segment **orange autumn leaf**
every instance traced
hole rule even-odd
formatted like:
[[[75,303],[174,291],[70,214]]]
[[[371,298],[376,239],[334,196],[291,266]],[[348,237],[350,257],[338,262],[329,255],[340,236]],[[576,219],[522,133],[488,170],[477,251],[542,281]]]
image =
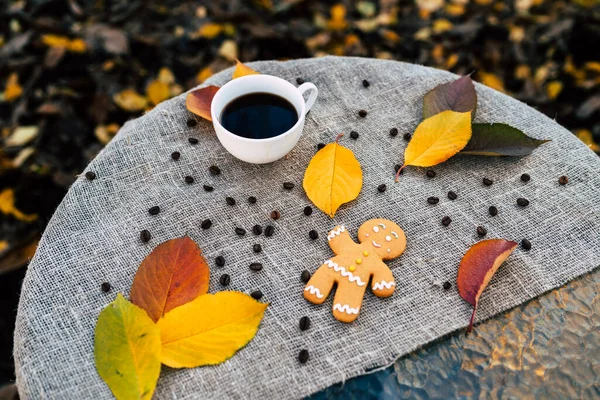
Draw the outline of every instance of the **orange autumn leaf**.
[[[170,240],[159,245],[148,255],[140,265],[133,281],[130,297],[133,303],[146,310],[152,320],[156,321],[169,311],[193,300],[208,291],[209,279],[209,268],[196,243],[189,236]]]
[[[18,75],[15,73],[11,73],[7,79],[4,94],[4,101],[10,102],[21,96],[23,90],[21,86],[18,81]]]
[[[458,271],[457,284],[460,296],[466,301],[473,306],[473,311],[467,332],[470,332],[472,329],[480,297],[492,278],[494,274],[500,266],[518,245],[516,242],[503,239],[492,239],[479,242],[472,246],[465,254],[460,264]]]
[[[236,59],[236,66],[232,75],[232,79],[236,79],[237,78],[248,75],[260,74],[260,73],[252,69]]]
[[[189,111],[209,121],[212,121],[211,114],[211,104],[212,100],[216,93],[220,88],[216,86],[211,85],[206,87],[194,90],[188,93],[186,100],[186,106]]]

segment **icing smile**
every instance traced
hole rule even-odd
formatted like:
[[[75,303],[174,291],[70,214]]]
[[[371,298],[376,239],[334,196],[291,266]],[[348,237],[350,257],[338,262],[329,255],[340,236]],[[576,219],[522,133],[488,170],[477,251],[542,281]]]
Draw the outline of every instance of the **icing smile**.
[[[381,245],[377,243],[373,240],[372,242],[373,246],[377,248],[381,248]]]

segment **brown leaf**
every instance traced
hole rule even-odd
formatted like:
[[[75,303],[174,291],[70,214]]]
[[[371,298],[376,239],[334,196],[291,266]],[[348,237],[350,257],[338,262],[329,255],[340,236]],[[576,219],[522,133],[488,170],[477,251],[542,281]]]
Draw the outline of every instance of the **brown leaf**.
[[[477,95],[472,81],[469,76],[464,76],[454,81],[440,85],[430,91],[424,96],[423,105],[423,118],[426,119],[443,111],[450,110],[458,112],[466,112],[471,111],[471,116],[474,120],[477,107]]]
[[[212,121],[211,114],[211,104],[212,100],[216,93],[219,89],[219,87],[211,85],[203,88],[197,89],[193,91],[189,92],[186,98],[186,106],[189,111],[209,121]]]

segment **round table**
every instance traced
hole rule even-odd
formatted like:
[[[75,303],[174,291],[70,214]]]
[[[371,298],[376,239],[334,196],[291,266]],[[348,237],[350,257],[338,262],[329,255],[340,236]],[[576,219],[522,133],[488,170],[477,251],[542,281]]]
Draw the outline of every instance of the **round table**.
[[[600,314],[598,270],[586,275],[600,264],[600,160],[560,125],[512,98],[478,84],[477,122],[506,122],[534,137],[553,139],[525,158],[455,157],[435,167],[437,177],[429,179],[422,168],[407,168],[397,185],[393,183],[394,165],[400,161],[406,144],[402,134],[412,132],[421,119],[422,95],[437,85],[457,78],[451,73],[403,63],[359,58],[328,57],[284,62],[257,62],[249,65],[259,72],[279,76],[295,84],[298,76],[319,86],[319,97],[307,118],[303,137],[288,157],[267,166],[248,165],[233,158],[218,144],[209,121],[187,124],[194,116],[185,109],[185,95],[166,101],[144,116],[129,122],[86,169],[97,174],[93,181],[80,176],[53,216],[25,278],[18,311],[14,349],[18,390],[22,398],[111,398],[111,393],[96,373],[93,356],[93,333],[98,313],[120,292],[127,296],[138,265],[156,244],[188,234],[199,244],[211,268],[210,292],[220,291],[219,275],[225,271],[232,275],[230,289],[246,292],[261,289],[270,305],[256,337],[242,350],[222,365],[182,370],[163,368],[154,398],[300,398],[337,384],[315,398],[482,397],[593,397],[599,395],[600,369],[598,354]],[[354,237],[362,221],[377,217],[396,220],[409,238],[406,253],[389,263],[398,285],[396,294],[385,300],[366,294],[361,315],[353,324],[342,324],[331,317],[331,300],[319,307],[302,299],[301,270],[313,271],[332,254],[324,237],[336,224],[345,224]],[[301,210],[309,203],[301,186],[303,172],[320,142],[332,142],[340,132],[358,131],[357,140],[346,135],[339,143],[353,150],[363,169],[364,183],[360,198],[342,207],[333,220],[317,210],[308,218]],[[491,281],[479,307],[478,321],[514,309],[477,326],[470,337],[463,332],[472,311],[454,289],[444,291],[439,282],[454,282],[460,257],[478,239],[474,227],[485,224],[489,237],[531,238],[532,251],[516,250]],[[273,237],[235,236],[234,227],[251,228],[254,223],[276,227]],[[213,76],[208,83],[222,85],[231,78],[231,69]],[[259,256],[265,267],[259,274],[248,271],[247,265]],[[305,314],[311,317],[311,328],[305,332],[298,330],[298,319]],[[311,359],[303,366],[297,362],[298,351],[308,347]],[[527,209],[520,209],[513,201],[523,195],[533,200]],[[138,235],[143,228],[152,231],[150,243],[142,243]],[[425,201],[432,194],[445,199],[433,207]],[[439,224],[444,214],[454,217],[449,228]],[[497,218],[486,214],[491,204],[500,206]],[[456,202],[444,198],[448,189],[459,192]],[[261,256],[252,255],[252,243],[263,244]],[[560,175],[569,175],[569,184],[561,187],[556,181]],[[530,300],[579,276],[585,276],[536,299]],[[211,165],[219,165],[222,173],[216,177],[208,172]],[[213,262],[221,254],[228,261],[222,269]],[[208,231],[199,226],[206,217],[214,221]],[[526,185],[518,179],[524,171],[533,177]],[[147,209],[159,204],[161,214],[150,216]],[[282,212],[277,222],[268,218],[273,209]],[[480,184],[483,176],[495,179],[491,187]],[[101,292],[100,284],[111,282],[111,293]],[[297,184],[290,192],[280,186],[287,181]],[[321,235],[318,241],[308,237],[312,228]],[[234,207],[225,202],[226,195],[238,199]],[[255,205],[245,202],[250,194],[259,198]],[[213,184],[215,191],[204,192],[202,184]],[[382,194],[376,188],[383,182],[389,188]],[[170,155],[174,150],[182,154],[176,162]],[[401,132],[395,137],[388,133],[395,126]],[[366,119],[357,114],[362,108],[368,111]]]

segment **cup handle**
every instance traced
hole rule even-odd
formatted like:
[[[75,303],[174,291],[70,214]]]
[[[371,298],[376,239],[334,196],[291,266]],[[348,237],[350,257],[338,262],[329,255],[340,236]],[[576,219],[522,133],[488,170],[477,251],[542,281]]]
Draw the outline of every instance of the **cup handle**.
[[[301,94],[302,96],[307,90],[311,90],[314,91],[310,94],[305,106],[305,115],[307,114],[313,105],[318,95],[318,91],[317,87],[313,84],[309,82],[306,82],[301,85],[297,88]]]

